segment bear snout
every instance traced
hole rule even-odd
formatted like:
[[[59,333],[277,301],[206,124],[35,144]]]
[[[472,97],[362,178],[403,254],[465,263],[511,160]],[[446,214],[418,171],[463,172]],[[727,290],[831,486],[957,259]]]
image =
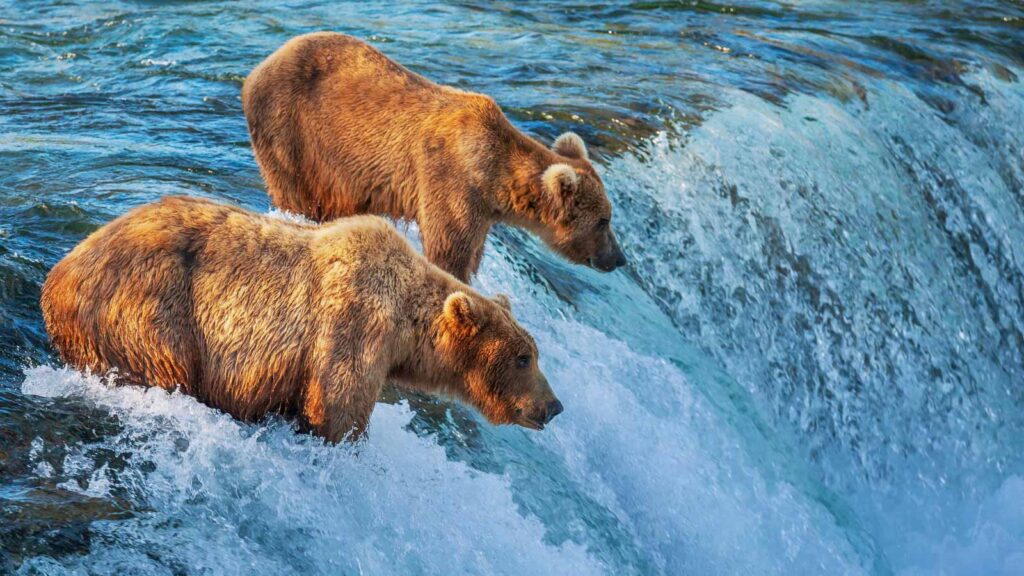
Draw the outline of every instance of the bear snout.
[[[554,419],[554,417],[563,412],[563,405],[559,400],[555,399],[548,402],[542,407],[537,408],[535,412],[531,414],[525,419],[525,423],[519,422],[527,427],[537,430],[541,430]]]
[[[555,399],[548,403],[545,412],[545,417],[544,424],[550,423],[553,418],[563,412],[563,405],[559,400]]]
[[[609,234],[609,238],[604,249],[599,251],[595,256],[590,259],[590,265],[595,268],[603,272],[610,272],[626,264],[626,259],[614,235]]]

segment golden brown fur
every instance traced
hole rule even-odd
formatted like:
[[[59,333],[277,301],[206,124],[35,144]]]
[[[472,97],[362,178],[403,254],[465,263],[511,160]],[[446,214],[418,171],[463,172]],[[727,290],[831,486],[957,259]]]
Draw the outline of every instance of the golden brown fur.
[[[386,378],[416,389],[453,395],[479,408],[490,421],[540,428],[561,409],[537,365],[537,349],[532,339],[514,320],[503,297],[488,299],[426,261],[384,220],[371,216],[347,218],[320,226],[294,223],[199,199],[170,197],[127,213],[89,236],[51,270],[43,287],[41,303],[48,333],[66,363],[101,374],[115,368],[128,381],[170,389],[177,388],[241,419],[256,420],[273,411],[297,418],[302,425],[334,442],[351,432],[361,436]]]
[[[246,80],[241,95],[256,157],[274,205],[321,221],[341,216],[368,213],[418,221],[427,258],[465,282],[477,269],[490,227],[499,221],[530,229],[568,259],[608,271],[625,263],[610,225],[611,207],[602,184],[578,135],[565,134],[549,149],[515,129],[490,97],[438,85],[400,66],[369,45],[351,36],[322,32],[295,37],[256,67]]]

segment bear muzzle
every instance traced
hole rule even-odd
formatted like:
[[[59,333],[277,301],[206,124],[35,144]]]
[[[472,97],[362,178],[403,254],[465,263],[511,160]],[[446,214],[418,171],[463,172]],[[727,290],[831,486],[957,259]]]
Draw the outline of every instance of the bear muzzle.
[[[619,245],[615,236],[609,233],[609,240],[603,250],[601,250],[594,256],[589,259],[589,265],[598,270],[604,272],[610,272],[626,264],[626,258]]]
[[[549,402],[543,407],[532,414],[523,416],[518,422],[521,426],[537,430],[543,430],[546,425],[549,424],[554,417],[563,412],[563,404],[556,399]]]
[[[563,412],[563,405],[559,400],[555,399],[548,403],[545,413],[545,424],[549,423],[555,417]]]

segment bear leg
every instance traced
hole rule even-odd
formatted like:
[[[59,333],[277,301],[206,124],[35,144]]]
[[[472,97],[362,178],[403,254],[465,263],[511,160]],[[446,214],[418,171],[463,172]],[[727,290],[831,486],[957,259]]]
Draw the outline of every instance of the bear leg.
[[[428,219],[426,223],[421,221],[421,238],[425,255],[429,261],[451,274],[459,280],[468,284],[471,276],[476,272],[483,254],[486,238],[489,231],[489,224],[451,224],[447,225],[433,222]]]
[[[333,443],[343,440],[358,441],[365,435],[370,416],[385,381],[385,370],[359,370],[353,358],[343,358],[311,379],[307,386],[301,417],[303,427]]]

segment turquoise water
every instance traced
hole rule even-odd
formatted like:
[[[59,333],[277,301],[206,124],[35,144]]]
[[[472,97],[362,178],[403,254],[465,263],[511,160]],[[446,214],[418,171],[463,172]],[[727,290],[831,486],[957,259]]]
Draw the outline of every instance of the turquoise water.
[[[654,2],[594,4],[340,4],[299,2],[0,2],[0,574],[434,574],[1024,574],[1024,18],[1024,8],[1013,2],[772,3]],[[47,343],[37,302],[45,272],[83,237],[125,210],[167,194],[191,194],[267,212],[269,205],[252,155],[238,97],[242,79],[264,56],[295,34],[322,29],[357,34],[431,79],[492,94],[520,128],[547,141],[568,128],[586,137],[615,205],[614,225],[631,265],[605,276],[564,263],[528,235],[505,228],[491,238],[476,286],[513,295],[515,313],[539,342],[542,366],[567,410],[542,433],[490,426],[468,408],[390,391],[373,415],[366,444],[328,447],[278,421],[245,425],[183,396],[107,384],[60,367]]]

